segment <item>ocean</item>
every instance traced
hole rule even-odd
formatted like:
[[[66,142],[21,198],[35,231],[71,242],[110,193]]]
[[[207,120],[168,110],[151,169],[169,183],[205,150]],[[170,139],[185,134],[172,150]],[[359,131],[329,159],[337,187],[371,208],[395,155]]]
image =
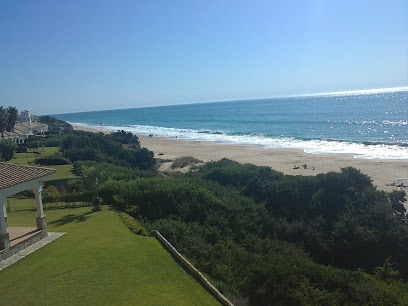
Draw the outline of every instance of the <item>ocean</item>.
[[[57,118],[76,124],[108,130],[124,130],[139,134],[187,139],[193,141],[209,141],[221,143],[234,143],[258,145],[267,148],[277,148],[302,149],[306,152],[317,154],[351,154],[357,158],[408,160],[408,87],[393,90],[338,93],[292,97],[208,103],[98,111],[51,115]]]

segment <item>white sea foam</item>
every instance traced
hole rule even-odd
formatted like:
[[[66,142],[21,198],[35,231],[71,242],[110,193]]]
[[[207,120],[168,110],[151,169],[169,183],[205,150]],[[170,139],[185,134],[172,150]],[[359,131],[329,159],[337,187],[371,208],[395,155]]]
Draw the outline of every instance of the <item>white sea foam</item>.
[[[262,134],[242,135],[233,135],[219,132],[203,131],[188,129],[169,128],[154,126],[137,125],[121,126],[110,126],[100,125],[96,126],[79,123],[71,123],[76,125],[110,131],[123,130],[142,135],[149,135],[172,138],[177,138],[195,141],[208,141],[227,144],[248,144],[262,146],[268,149],[303,149],[306,153],[321,154],[352,154],[355,158],[372,159],[385,159],[408,160],[408,147],[385,144],[368,144],[337,141],[317,140],[303,140],[292,138],[273,138]]]

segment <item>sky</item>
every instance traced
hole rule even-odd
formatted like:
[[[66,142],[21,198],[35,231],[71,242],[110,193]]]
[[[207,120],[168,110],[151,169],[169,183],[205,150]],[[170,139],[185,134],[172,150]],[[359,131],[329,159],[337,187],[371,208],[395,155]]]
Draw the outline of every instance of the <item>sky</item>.
[[[185,0],[120,1],[90,0],[50,1],[2,0],[0,4],[0,105],[15,105],[19,110],[27,109],[36,114],[46,114],[218,101],[223,101],[366,89],[408,86],[408,0],[364,1],[326,1],[322,0],[298,1]]]

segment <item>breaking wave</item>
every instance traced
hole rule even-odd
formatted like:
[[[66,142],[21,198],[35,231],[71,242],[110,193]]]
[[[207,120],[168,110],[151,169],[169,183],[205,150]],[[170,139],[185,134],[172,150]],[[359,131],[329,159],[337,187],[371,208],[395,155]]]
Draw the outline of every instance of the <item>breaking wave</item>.
[[[126,125],[121,126],[105,125],[92,125],[70,122],[75,125],[103,130],[110,131],[124,130],[141,135],[148,135],[171,138],[176,138],[194,141],[208,141],[225,144],[247,144],[261,146],[267,149],[302,149],[305,153],[320,154],[352,154],[355,158],[372,159],[381,159],[408,160],[408,144],[404,143],[370,142],[352,142],[343,140],[329,139],[299,139],[288,137],[272,137],[266,134],[254,133],[255,134],[241,133],[230,133],[221,131],[201,130],[170,128],[156,126],[142,125]]]

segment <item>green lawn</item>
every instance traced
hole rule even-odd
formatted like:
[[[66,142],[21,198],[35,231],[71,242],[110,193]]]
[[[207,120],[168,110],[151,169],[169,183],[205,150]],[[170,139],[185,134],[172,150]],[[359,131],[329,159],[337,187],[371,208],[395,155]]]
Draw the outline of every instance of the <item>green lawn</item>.
[[[70,165],[54,165],[52,166],[46,166],[46,168],[51,168],[56,169],[56,173],[49,179],[47,181],[63,179],[67,179],[79,177],[72,172],[74,166]],[[8,162],[15,164],[36,166],[32,163],[36,157],[33,153],[16,153],[14,158]],[[60,149],[57,147],[46,147],[42,148],[35,149],[41,154],[39,155],[42,156],[50,155],[58,151]]]
[[[32,152],[22,153],[16,153],[15,156],[10,162],[11,163],[23,165],[30,165],[30,164],[34,159],[38,157],[33,154],[31,149],[28,150]],[[57,147],[44,147],[42,148],[34,149],[41,154],[38,156],[43,156],[50,155],[58,151],[60,149]]]
[[[33,199],[23,199],[11,198],[7,198],[6,201],[6,206],[9,214],[13,212],[23,211],[28,210],[34,210],[36,209],[35,200]]]
[[[56,172],[54,173],[50,179],[46,180],[47,181],[63,179],[75,178],[79,177],[72,172],[73,168],[73,166],[71,165],[54,165],[52,166],[46,166],[44,167],[49,168],[56,169]]]
[[[103,212],[91,213],[91,208],[78,208],[46,211],[49,231],[68,232],[64,236],[0,272],[1,305],[49,305],[68,304],[141,305],[214,305],[219,304],[198,282],[181,268],[155,238],[135,235],[124,225],[116,213],[105,208]],[[35,226],[36,212],[11,212],[8,217],[10,226]]]

